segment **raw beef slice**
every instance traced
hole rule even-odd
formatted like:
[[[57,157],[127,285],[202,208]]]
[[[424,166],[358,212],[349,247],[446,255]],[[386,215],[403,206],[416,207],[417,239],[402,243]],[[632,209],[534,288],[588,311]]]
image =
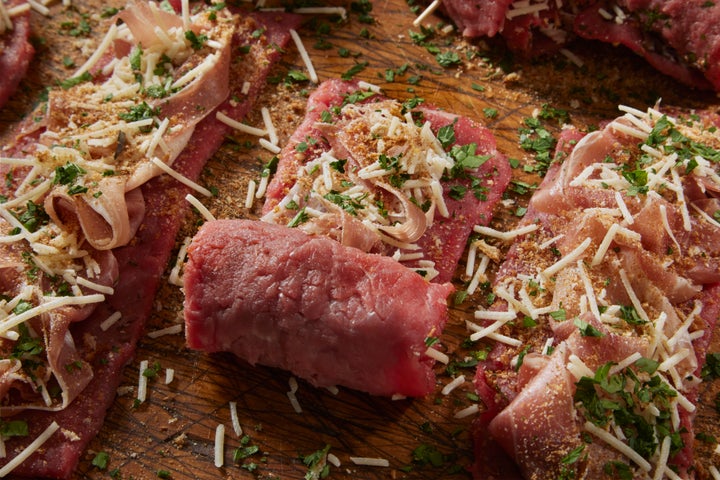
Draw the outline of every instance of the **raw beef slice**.
[[[317,386],[341,385],[379,395],[421,396],[431,392],[435,384],[432,359],[425,355],[427,337],[439,335],[447,320],[446,297],[454,290],[451,284],[428,283],[418,274],[386,256],[366,253],[323,236],[311,236],[297,229],[251,220],[219,220],[204,224],[191,243],[184,275],[186,336],[189,347],[210,352],[230,351],[248,362],[287,369]]]

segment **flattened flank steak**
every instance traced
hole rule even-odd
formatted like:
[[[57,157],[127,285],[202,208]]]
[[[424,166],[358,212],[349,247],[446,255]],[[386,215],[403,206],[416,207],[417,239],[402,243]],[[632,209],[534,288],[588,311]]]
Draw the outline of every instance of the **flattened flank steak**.
[[[432,353],[427,351],[426,338],[440,337],[447,318],[447,297],[453,288],[450,282],[474,224],[486,225],[510,178],[509,167],[504,157],[496,151],[493,137],[486,129],[468,119],[425,107],[410,109],[354,82],[326,81],[309,98],[306,117],[282,151],[277,171],[267,189],[262,222],[210,222],[192,240],[184,276],[186,334],[189,347],[209,351],[230,351],[249,362],[285,368],[319,386],[342,385],[374,394],[420,396],[430,394],[435,387]]]
[[[298,229],[250,220],[219,220],[204,224],[188,248],[188,260],[184,273],[186,334],[189,347],[211,352],[228,351],[251,363],[286,369],[320,387],[344,386],[378,395],[422,396],[432,392],[435,386],[432,358],[426,355],[426,338],[440,335],[447,320],[447,296],[454,290],[451,284],[431,283],[387,256],[366,253],[324,236],[309,235]]]
[[[43,120],[30,128],[22,124],[14,146],[6,146],[0,168],[4,179],[0,212],[0,392],[2,425],[12,425],[11,435],[4,435],[0,473],[35,478],[66,478],[71,475],[88,442],[96,435],[112,402],[125,365],[132,359],[187,206],[184,198],[192,189],[163,172],[170,169],[191,181],[195,180],[230,128],[215,117],[217,110],[240,121],[250,109],[282,47],[289,41],[289,29],[299,27],[299,17],[280,13],[235,15],[221,5],[202,6],[187,16],[159,9],[155,3],[134,2],[121,11],[122,24],[113,24],[98,50],[99,63],[89,62],[78,70],[77,85],[67,90],[51,90]],[[244,53],[230,62],[230,49]],[[27,447],[39,441],[42,447]]]
[[[666,0],[562,1],[544,0],[536,2],[514,2],[510,0],[443,0],[441,4],[444,11],[467,38],[502,37],[511,51],[528,57],[567,48],[574,39],[581,38],[623,46],[642,57],[655,69],[685,84],[699,89],[720,90],[720,36],[716,27],[720,18],[720,3],[702,0]]]
[[[12,0],[0,3],[0,69],[3,73],[0,77],[0,108],[2,108],[13,93],[26,73],[34,54],[34,49],[30,42],[30,4],[20,0]]]
[[[564,132],[559,151],[569,153],[565,160],[554,165],[533,197],[516,238],[493,284],[498,303],[494,309],[476,312],[473,340],[484,340],[491,331],[505,335],[477,370],[476,389],[488,409],[475,421],[475,478],[495,478],[516,464],[515,478],[694,478],[693,443],[704,427],[693,423],[701,374],[711,335],[720,314],[720,193],[718,122],[716,114],[670,115],[653,108],[643,111],[622,107],[624,114],[602,128],[586,135],[571,129]],[[501,467],[497,450],[488,455],[493,444],[499,444],[511,460]]]
[[[309,233],[329,235],[342,243],[365,251],[390,255],[424,275],[428,280],[443,283],[451,280],[473,225],[487,225],[510,179],[510,168],[504,156],[496,150],[495,139],[489,130],[468,118],[458,116],[423,105],[411,108],[354,82],[330,80],[321,84],[309,99],[305,118],[282,151],[276,174],[268,185],[262,220],[299,228]]]

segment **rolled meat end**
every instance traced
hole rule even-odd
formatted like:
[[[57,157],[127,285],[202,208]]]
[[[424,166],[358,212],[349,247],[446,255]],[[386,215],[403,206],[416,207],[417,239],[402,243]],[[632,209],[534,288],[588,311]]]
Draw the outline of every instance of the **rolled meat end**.
[[[432,358],[426,355],[426,338],[440,335],[447,320],[447,297],[455,288],[449,283],[429,283],[418,274],[386,256],[366,253],[326,237],[309,235],[296,229],[252,220],[219,220],[206,223],[195,236],[189,248],[183,278],[185,296],[184,309],[187,345],[191,348],[209,352],[228,351],[250,363],[285,369],[319,387],[343,386],[377,395],[423,396],[433,391],[435,384]]]

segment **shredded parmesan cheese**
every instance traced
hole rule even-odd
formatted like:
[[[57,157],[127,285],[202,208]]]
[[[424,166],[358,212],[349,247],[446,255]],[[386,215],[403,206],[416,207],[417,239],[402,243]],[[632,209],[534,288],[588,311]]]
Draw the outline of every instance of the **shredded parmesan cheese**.
[[[355,465],[369,466],[384,467],[389,467],[389,460],[382,458],[360,457],[351,456],[350,459]]]
[[[177,324],[171,326],[150,332],[146,335],[151,338],[158,338],[167,335],[171,335],[178,334],[182,333],[183,329],[183,324]]]
[[[480,408],[478,404],[474,404],[458,411],[453,415],[455,419],[460,419],[468,417],[476,414],[480,412]]]
[[[112,327],[115,323],[122,318],[122,314],[120,311],[116,311],[101,323],[100,326],[101,330],[105,331]]]
[[[497,238],[504,241],[509,241],[515,239],[516,237],[530,233],[538,229],[538,225],[533,223],[507,232],[502,232],[489,227],[477,225],[472,229],[476,232],[490,237]]]
[[[206,196],[207,197],[212,197],[212,192],[196,183],[173,169],[156,157],[152,157],[151,162],[172,177],[185,185]]]
[[[194,206],[207,221],[211,221],[216,220],[214,216],[198,199],[190,194],[188,194],[185,198],[190,204]]]
[[[290,29],[290,34],[308,71],[309,77],[313,83],[317,83],[319,80],[316,72],[312,62],[306,49],[303,44],[302,40],[298,34],[294,29]]]
[[[425,352],[426,355],[431,358],[444,364],[448,364],[450,359],[447,355],[433,348],[428,347]]]
[[[589,422],[585,422],[584,429],[591,433],[610,446],[614,448],[634,462],[639,468],[645,472],[649,472],[652,468],[650,463],[642,457],[630,447],[611,434]]]
[[[232,427],[234,432],[237,437],[241,436],[243,432],[240,424],[239,419],[237,407],[237,402],[233,401],[229,401],[229,405],[231,420]]]
[[[591,244],[591,239],[588,237],[580,244],[578,246],[557,262],[544,270],[541,275],[547,278],[550,277],[564,268],[573,263],[580,258],[585,251]]]
[[[443,395],[447,395],[451,393],[454,389],[465,383],[465,379],[464,375],[459,375],[450,382],[444,386],[441,392]]]
[[[224,465],[224,452],[225,432],[225,428],[224,424],[218,424],[215,431],[214,448],[214,463],[215,467],[219,468]]]
[[[0,478],[8,475],[17,467],[21,464],[43,445],[60,427],[54,420],[40,435],[16,456],[5,464],[0,470]]]
[[[441,0],[433,0],[424,10],[420,15],[413,20],[413,26],[418,27],[424,22],[426,18],[430,16],[441,4]]]
[[[142,403],[146,400],[147,392],[147,376],[144,374],[148,367],[148,360],[142,360],[139,365],[139,376],[137,394],[137,398],[138,402]]]

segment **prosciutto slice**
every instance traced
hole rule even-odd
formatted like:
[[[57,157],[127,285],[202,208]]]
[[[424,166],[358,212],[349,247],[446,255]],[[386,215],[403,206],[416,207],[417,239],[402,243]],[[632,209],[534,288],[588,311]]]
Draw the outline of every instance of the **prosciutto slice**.
[[[133,238],[145,214],[145,202],[140,188],[125,192],[126,183],[120,178],[109,178],[99,181],[99,190],[103,192],[100,197],[84,196],[78,197],[57,189],[49,193],[44,202],[45,211],[58,226],[70,230],[75,227],[76,221],[87,240],[93,248],[101,250],[108,250],[125,245]]]
[[[717,263],[720,252],[712,239],[719,234],[720,224],[694,204],[714,198],[714,189],[695,190],[693,185],[718,183],[717,166],[711,161],[720,144],[702,133],[717,125],[717,117],[707,114],[687,123],[652,108],[645,112],[625,108],[625,114],[594,133],[565,132],[564,139],[580,139],[562,164],[554,165],[530,202],[523,224],[535,230],[516,239],[493,284],[499,300],[493,309],[532,318],[537,327],[520,329],[502,323],[493,327],[518,343],[497,343],[476,373],[476,387],[488,410],[475,422],[476,479],[496,474],[493,458],[485,456],[483,446],[496,442],[512,460],[523,478],[598,478],[608,471],[662,477],[669,467],[687,479],[692,466],[693,418],[700,372],[718,313],[719,278],[716,273],[700,276],[695,273]],[[652,385],[652,395],[633,396]],[[683,149],[703,150],[703,155],[692,155]],[[475,330],[491,325],[489,319]]]
[[[451,284],[429,283],[419,275],[386,256],[366,253],[323,236],[311,236],[299,230],[257,221],[225,220],[206,223],[195,236],[188,250],[188,258],[183,277],[185,295],[184,312],[188,347],[210,352],[230,351],[249,363],[283,368],[319,387],[345,386],[378,395],[424,396],[435,389],[434,361],[426,354],[426,338],[440,335],[447,320],[446,298],[454,289]]]
[[[154,162],[162,162],[170,166],[187,145],[197,124],[227,98],[229,91],[230,53],[235,26],[225,9],[214,23],[207,20],[207,15],[192,16],[193,22],[188,28],[198,36],[211,38],[217,48],[195,48],[184,45],[171,61],[161,65],[172,73],[154,84],[144,83],[143,88],[161,98],[146,98],[127,111],[126,99],[115,91],[119,82],[130,73],[124,63],[120,63],[103,83],[85,84],[73,89],[54,89],[49,96],[47,121],[41,138],[50,148],[40,152],[40,158],[53,162],[68,156],[68,151],[56,153],[58,138],[63,138],[68,146],[79,142],[86,154],[75,162],[93,161],[103,166],[101,171],[85,171],[81,177],[84,184],[93,186],[80,193],[59,183],[45,199],[45,208],[55,222],[66,228],[79,227],[87,241],[96,249],[111,249],[124,245],[133,237],[143,215],[141,185],[164,171]],[[128,26],[129,36],[115,38],[115,45],[127,43],[125,47],[116,49],[136,59],[164,55],[173,32],[183,32],[183,21],[179,15],[161,10],[153,3],[133,1],[117,15]],[[83,127],[79,133],[76,124],[82,117],[84,126],[90,118],[93,126]],[[95,100],[95,109],[88,112],[87,97]],[[139,128],[132,125],[142,120],[152,120]],[[202,68],[189,82],[183,79]],[[139,86],[127,85],[126,89],[139,91]],[[126,122],[117,127],[117,117]],[[171,85],[170,92],[165,92],[166,85]],[[108,171],[113,172],[111,177],[106,176]]]
[[[176,199],[184,197],[191,189],[168,176],[161,174],[141,186],[145,214],[130,243],[98,254],[97,261],[103,271],[111,272],[100,259],[105,255],[114,260],[117,274],[111,294],[105,294],[105,300],[90,307],[82,320],[53,324],[52,339],[71,338],[80,359],[92,368],[92,377],[65,408],[55,411],[25,409],[6,418],[17,396],[2,396],[2,418],[27,422],[29,435],[4,439],[6,456],[0,459],[0,467],[14,458],[54,421],[61,427],[40,449],[12,471],[12,475],[31,478],[70,478],[87,445],[101,428],[107,410],[111,405],[121,378],[122,369],[132,360],[136,346],[151,311],[160,276],[166,267],[178,232],[189,207]],[[301,19],[297,16],[277,12],[244,14],[236,19],[235,45],[250,45],[250,52],[231,66],[231,90],[237,101],[224,100],[219,107],[231,118],[241,120],[253,106],[264,85],[268,70],[280,58],[280,48],[289,42],[289,29],[299,29]],[[174,168],[189,179],[197,180],[204,165],[222,142],[230,127],[210,115],[199,121],[193,132],[193,139],[174,162]],[[20,124],[17,150],[9,151],[11,155],[38,142],[41,129]],[[74,358],[53,347],[48,352],[46,344],[45,351],[58,362],[71,361],[74,365]],[[0,168],[3,175],[13,168],[13,178],[20,180],[26,168],[16,168],[3,164]],[[3,275],[0,279],[3,295],[13,293],[4,289],[17,286],[17,282]],[[24,270],[4,265],[4,254],[0,259],[0,268],[3,272],[12,271],[25,278]],[[6,377],[16,371],[3,360],[0,364],[4,384]],[[101,326],[112,315],[119,315],[119,320],[110,326]],[[247,80],[250,90],[244,94],[243,84]],[[254,35],[258,31],[264,31],[263,35]]]
[[[268,186],[263,220],[292,226],[294,217],[303,209],[323,212],[298,223],[297,227],[309,233],[327,235],[347,245],[360,246],[371,252],[397,256],[404,265],[426,273],[429,280],[440,283],[450,281],[474,225],[487,225],[510,179],[510,167],[504,156],[496,150],[494,138],[489,130],[469,119],[422,105],[405,113],[401,104],[371,91],[363,91],[356,82],[330,81],[323,82],[309,98],[305,118],[281,153],[277,172]],[[451,154],[458,151],[467,154],[473,163],[452,169],[456,163]],[[442,146],[436,136],[442,130],[452,133],[452,141]],[[326,117],[339,108],[337,117]],[[416,120],[423,124],[422,130],[415,125]],[[327,171],[320,179],[318,172]]]

